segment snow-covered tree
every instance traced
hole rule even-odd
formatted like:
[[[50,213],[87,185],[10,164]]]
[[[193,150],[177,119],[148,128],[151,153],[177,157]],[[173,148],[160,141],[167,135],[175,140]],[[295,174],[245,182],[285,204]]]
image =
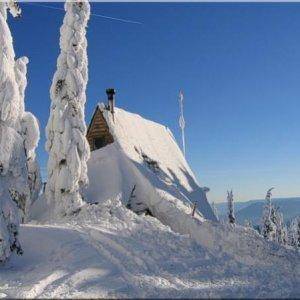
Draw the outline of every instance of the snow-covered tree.
[[[216,206],[214,202],[213,201],[211,206],[213,211],[213,212],[216,217],[217,221],[219,221],[218,211],[217,210]]]
[[[38,145],[40,131],[39,133],[39,126],[38,122],[36,118],[32,113],[28,112],[24,112],[21,122],[21,126],[22,134],[24,141],[24,145],[26,153],[27,160],[28,176],[28,181],[30,192],[31,197],[30,198],[30,203],[28,203],[28,211],[32,204],[37,198],[41,189],[42,182],[41,180],[40,171],[38,163],[36,159],[36,155],[35,151]]]
[[[25,213],[28,217],[30,207],[37,198],[41,187],[41,180],[39,168],[38,164],[36,160],[36,156],[35,151],[38,145],[39,137],[40,135],[38,122],[35,116],[31,113],[25,111],[25,91],[27,84],[27,80],[26,76],[27,72],[27,65],[29,61],[27,57],[22,57],[17,59],[15,63],[15,74],[17,83],[19,88],[20,102],[19,108],[20,118],[20,128],[19,130],[24,140],[24,144],[25,152],[27,160],[28,178],[28,182],[30,191],[30,200],[26,204]]]
[[[296,246],[296,239],[295,232],[293,224],[293,221],[289,224],[288,229],[288,245],[294,247]]]
[[[16,82],[14,71],[15,57],[13,46],[13,42],[10,30],[7,23],[7,10],[9,9],[12,14],[17,16],[16,9],[11,2],[1,2],[0,9],[0,28],[1,32],[0,36],[1,62],[0,60],[1,66],[0,72],[1,76],[0,103],[1,110],[0,111],[0,117],[1,121],[6,122],[7,125],[13,127],[11,128],[16,128],[18,122],[19,112],[19,101],[20,103],[18,86]]]
[[[278,243],[284,245],[286,245],[287,241],[287,232],[282,213],[280,213],[279,208],[272,205],[271,208],[271,218],[270,216],[271,221],[275,226],[275,236],[273,240]]]
[[[0,100],[0,262],[5,261],[14,250],[18,253],[23,253],[18,240],[18,229],[20,220],[18,207],[22,208],[28,197],[28,193],[26,160],[22,137],[17,131],[20,125],[20,102],[19,89],[14,70],[15,60],[15,56],[12,37],[7,22],[7,11],[9,10],[13,16],[20,16],[20,9],[13,1],[8,2],[0,2]]]
[[[227,195],[228,211],[228,219],[230,224],[235,224],[234,208],[233,199],[233,194],[232,189],[231,191],[227,191]]]
[[[19,96],[19,120],[23,115],[25,111],[25,92],[27,84],[27,76],[26,78],[27,72],[27,65],[29,61],[27,57],[21,57],[16,60],[14,65],[15,77],[18,86]]]
[[[299,217],[295,220],[297,220],[296,223],[296,245],[298,250],[300,250],[300,217]]]
[[[300,217],[293,219],[290,224],[288,231],[289,243],[289,245],[295,248],[296,249],[300,249]]]
[[[48,180],[46,188],[46,196],[49,203],[53,203],[56,212],[62,215],[66,214],[70,214],[78,209],[82,204],[81,188],[88,183],[87,171],[87,167],[86,163],[90,155],[90,151],[88,143],[86,139],[86,126],[84,118],[84,108],[86,100],[86,87],[88,79],[88,68],[87,49],[86,30],[87,24],[90,14],[90,4],[86,1],[79,2],[65,2],[65,9],[66,12],[62,26],[60,30],[60,54],[57,61],[57,69],[54,76],[50,92],[51,101],[50,115],[47,126],[46,131],[47,140],[46,145],[46,149],[49,153],[48,168]]]
[[[270,188],[267,192],[265,200],[266,200],[266,204],[263,211],[263,215],[262,219],[261,228],[260,232],[266,240],[275,241],[276,239],[276,226],[274,222],[272,222],[271,217],[272,216],[274,220],[274,209],[272,212],[272,206],[271,202],[272,190],[275,188]]]

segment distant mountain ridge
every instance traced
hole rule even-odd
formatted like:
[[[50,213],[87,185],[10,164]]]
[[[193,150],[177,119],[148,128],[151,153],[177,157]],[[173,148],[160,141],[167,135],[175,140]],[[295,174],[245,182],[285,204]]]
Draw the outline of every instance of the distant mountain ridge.
[[[262,215],[263,208],[265,204],[265,199],[257,199],[255,200],[251,200],[244,202],[235,202],[235,214],[238,224],[244,224],[245,220],[249,220],[255,225],[259,225]],[[273,198],[272,201],[273,204],[278,207],[283,214],[285,222],[287,222],[296,217],[300,215],[300,197],[291,197],[289,198]],[[227,215],[227,205],[226,201],[221,203],[216,203],[215,205],[218,211],[219,217],[223,220]]]

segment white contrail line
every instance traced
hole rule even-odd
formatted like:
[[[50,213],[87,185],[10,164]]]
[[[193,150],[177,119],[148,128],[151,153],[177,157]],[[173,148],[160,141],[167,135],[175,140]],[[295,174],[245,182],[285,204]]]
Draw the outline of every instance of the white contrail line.
[[[104,18],[118,21],[128,23],[137,24],[142,25],[142,23],[137,21],[135,21],[124,19],[112,17],[104,15],[96,14],[90,14],[93,16]]]
[[[126,19],[119,18],[107,16],[105,15],[91,13],[92,16],[108,19],[118,21],[127,23],[136,24],[142,25],[142,23],[137,21],[134,21]],[[52,6],[42,4],[32,3],[24,2],[24,4],[26,4],[36,6],[47,8],[53,9],[56,10],[65,11],[64,9]]]

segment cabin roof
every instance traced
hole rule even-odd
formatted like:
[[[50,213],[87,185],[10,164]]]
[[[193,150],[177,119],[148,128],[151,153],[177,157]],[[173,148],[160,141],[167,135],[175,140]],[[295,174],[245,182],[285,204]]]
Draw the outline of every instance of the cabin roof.
[[[195,176],[187,162],[172,133],[168,127],[144,118],[137,114],[129,112],[119,108],[115,108],[115,113],[113,115],[110,111],[106,109],[104,104],[98,104],[95,109],[91,123],[98,110],[100,110],[109,128],[109,132],[112,136],[117,149],[121,150],[132,162],[138,166],[145,166],[145,161],[159,167],[159,179],[167,184],[177,186],[189,202],[201,202],[201,206],[204,206],[205,216],[210,219],[214,219],[213,213],[207,201],[205,193],[199,185]]]

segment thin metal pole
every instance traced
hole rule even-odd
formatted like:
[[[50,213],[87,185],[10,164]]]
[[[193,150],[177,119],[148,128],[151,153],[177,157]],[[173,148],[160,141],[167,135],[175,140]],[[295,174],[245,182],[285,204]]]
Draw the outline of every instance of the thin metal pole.
[[[179,96],[180,112],[179,125],[181,129],[182,143],[182,147],[184,158],[186,155],[185,136],[185,123],[183,111],[183,104],[184,96],[182,91],[180,89]]]

